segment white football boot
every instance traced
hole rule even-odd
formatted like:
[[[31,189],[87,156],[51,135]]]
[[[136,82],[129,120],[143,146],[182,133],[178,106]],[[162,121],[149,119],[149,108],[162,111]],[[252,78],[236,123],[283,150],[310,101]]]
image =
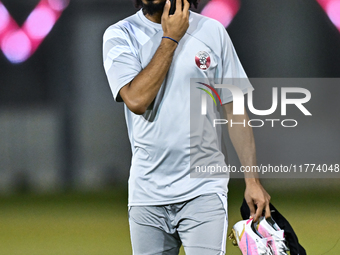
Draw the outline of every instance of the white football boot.
[[[287,255],[287,251],[289,250],[286,245],[285,242],[284,231],[280,229],[276,222],[272,219],[272,217],[267,218],[261,217],[256,227],[257,231],[264,237],[267,238],[267,241],[269,245],[270,245],[272,249],[273,255]]]
[[[273,255],[271,249],[267,243],[267,239],[262,237],[257,231],[254,224],[252,219],[248,219],[250,220],[245,220],[237,222],[233,227],[232,231],[229,236],[229,237],[233,242],[234,245],[239,247],[243,255]]]

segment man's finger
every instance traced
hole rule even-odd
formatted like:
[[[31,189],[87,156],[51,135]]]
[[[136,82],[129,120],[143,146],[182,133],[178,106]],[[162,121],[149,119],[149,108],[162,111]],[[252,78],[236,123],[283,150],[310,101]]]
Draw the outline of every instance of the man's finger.
[[[257,209],[255,214],[254,221],[257,222],[262,215],[263,211],[265,207],[265,203],[261,203],[257,204]]]
[[[182,10],[182,0],[176,0],[176,11],[175,12],[183,11]]]
[[[253,201],[247,201],[248,206],[250,210],[250,216],[253,217],[255,216],[255,207]]]
[[[268,201],[268,204],[266,205],[265,214],[265,218],[267,218],[271,217],[270,206]]]
[[[170,10],[171,4],[170,0],[167,0],[164,7],[162,17],[162,19],[167,18],[169,16],[169,12]]]
[[[190,4],[188,0],[183,0],[184,2],[183,12],[186,13],[188,13],[190,6]]]

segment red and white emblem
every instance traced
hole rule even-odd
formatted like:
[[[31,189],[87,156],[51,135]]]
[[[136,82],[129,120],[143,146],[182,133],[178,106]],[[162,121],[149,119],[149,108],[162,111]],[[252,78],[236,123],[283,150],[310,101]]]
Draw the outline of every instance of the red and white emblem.
[[[207,70],[210,66],[211,61],[210,57],[208,53],[204,51],[201,51],[196,54],[195,59],[196,65],[202,70]]]

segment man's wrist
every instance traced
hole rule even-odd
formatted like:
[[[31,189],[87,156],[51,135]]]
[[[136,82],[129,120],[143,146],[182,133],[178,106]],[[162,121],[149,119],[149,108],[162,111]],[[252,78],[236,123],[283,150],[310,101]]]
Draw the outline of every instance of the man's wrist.
[[[162,37],[161,45],[165,46],[166,47],[171,50],[175,50],[177,47],[178,45],[179,44],[174,41],[164,37],[167,37],[165,36]]]
[[[169,36],[163,36],[162,39],[168,39],[176,43],[177,45],[179,42],[173,38]]]
[[[244,175],[246,185],[256,183],[256,184],[260,183],[260,180],[257,174],[255,173],[245,173],[245,177]]]

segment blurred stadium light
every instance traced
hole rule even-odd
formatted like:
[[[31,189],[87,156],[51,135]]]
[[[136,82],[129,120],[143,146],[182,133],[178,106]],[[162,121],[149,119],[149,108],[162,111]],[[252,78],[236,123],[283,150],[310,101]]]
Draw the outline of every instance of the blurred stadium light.
[[[51,30],[63,11],[67,6],[69,2],[68,0],[41,0],[28,17],[22,28],[20,28],[15,20],[11,16],[0,0],[0,39],[1,49],[10,62],[15,63],[21,63],[28,59],[36,50],[43,40]]]
[[[325,11],[334,25],[336,26],[339,31],[340,31],[340,0],[317,0],[322,7]]]
[[[240,1],[238,0],[213,0],[209,2],[208,2],[206,6],[204,8],[201,13],[203,15],[217,20],[225,26],[223,27],[228,27],[228,26],[238,11],[240,7]]]

